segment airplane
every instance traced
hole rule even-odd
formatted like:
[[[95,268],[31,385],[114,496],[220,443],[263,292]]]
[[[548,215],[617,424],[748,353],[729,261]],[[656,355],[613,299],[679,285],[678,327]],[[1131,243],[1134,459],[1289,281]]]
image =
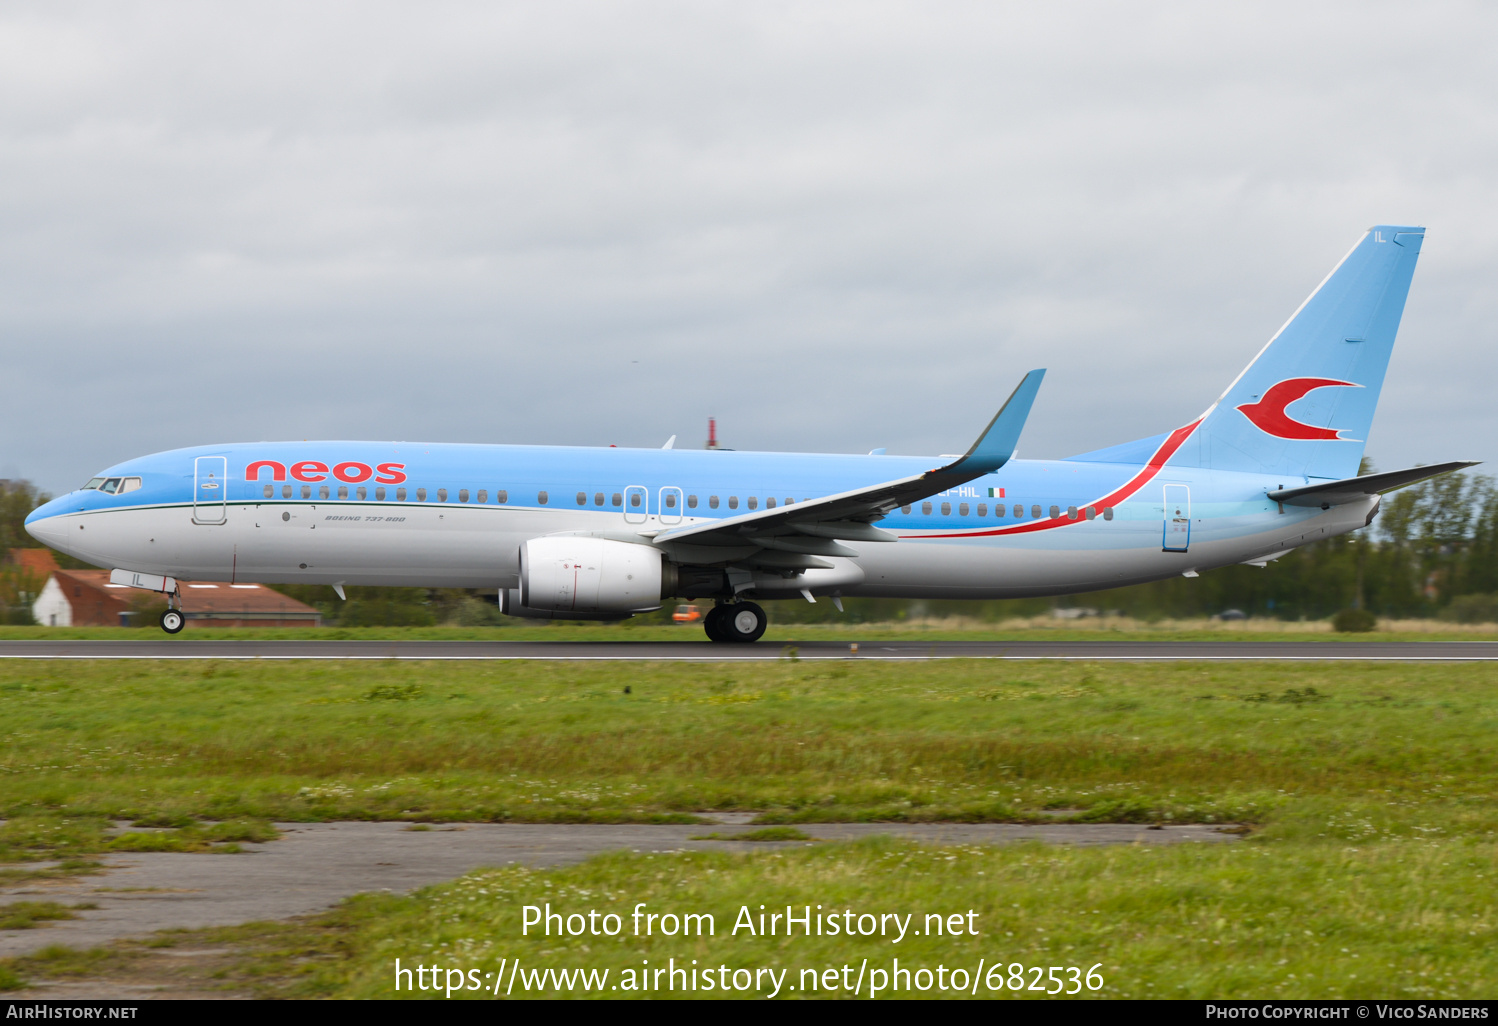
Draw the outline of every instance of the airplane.
[[[769,623],[756,599],[852,597],[994,599],[1059,595],[1125,586],[1237,564],[1265,565],[1298,547],[1370,525],[1384,491],[1476,464],[1467,460],[1358,477],[1359,466],[1425,230],[1381,224],[1369,229],[1206,412],[1189,423],[1155,436],[1059,460],[1016,460],[1014,451],[1045,371],[1030,371],[966,452],[953,458],[694,450],[383,442],[329,441],[243,443],[178,449],[121,462],[32,512],[25,525],[37,541],[110,571],[113,583],[165,593],[164,631],[182,630],[181,587],[244,583],[360,585],[493,589],[503,613],[526,618],[611,621],[658,609],[669,599],[714,600],[703,627],[714,642],[756,642]]]

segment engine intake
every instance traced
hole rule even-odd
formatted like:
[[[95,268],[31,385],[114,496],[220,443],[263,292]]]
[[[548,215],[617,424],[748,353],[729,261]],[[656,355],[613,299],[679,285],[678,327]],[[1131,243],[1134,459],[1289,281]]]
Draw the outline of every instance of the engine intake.
[[[649,546],[583,536],[556,536],[528,540],[520,548],[520,607],[572,614],[609,614],[623,616],[660,609],[662,598],[674,590],[674,571],[661,552]]]

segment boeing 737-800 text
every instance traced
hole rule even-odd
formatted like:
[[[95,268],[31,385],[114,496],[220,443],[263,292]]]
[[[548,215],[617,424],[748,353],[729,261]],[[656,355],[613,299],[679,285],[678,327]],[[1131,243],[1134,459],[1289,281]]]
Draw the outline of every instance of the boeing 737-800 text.
[[[25,523],[32,536],[56,549],[113,571],[114,583],[163,591],[170,601],[161,625],[172,634],[183,627],[178,582],[306,583],[495,589],[503,612],[522,617],[613,620],[656,609],[669,597],[716,599],[704,627],[714,641],[756,641],[767,618],[755,598],[862,596],[989,599],[1074,593],[1145,582],[1237,563],[1265,564],[1297,546],[1365,527],[1376,514],[1382,491],[1466,466],[1466,461],[1361,477],[1356,476],[1424,235],[1423,228],[1378,226],[1369,230],[1213,405],[1197,419],[1159,436],[1052,462],[1011,459],[1044,371],[1029,372],[968,452],[946,462],[901,456],[328,441],[214,445],[169,451],[120,463],[33,512]]]

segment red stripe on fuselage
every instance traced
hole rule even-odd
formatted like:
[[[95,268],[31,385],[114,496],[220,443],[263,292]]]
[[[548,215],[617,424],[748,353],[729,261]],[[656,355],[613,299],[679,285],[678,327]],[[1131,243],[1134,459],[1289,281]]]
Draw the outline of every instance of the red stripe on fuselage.
[[[1078,519],[1072,520],[1065,516],[1032,521],[1022,524],[988,530],[953,533],[898,535],[901,539],[963,538],[1021,534],[1053,529],[1087,522],[1085,516],[1080,512],[1088,506],[1101,507],[1118,505],[1136,493],[1159,473],[1168,461],[1201,423],[1199,420],[1176,430],[1163,442],[1144,467],[1123,485],[1114,491],[1079,507]]]

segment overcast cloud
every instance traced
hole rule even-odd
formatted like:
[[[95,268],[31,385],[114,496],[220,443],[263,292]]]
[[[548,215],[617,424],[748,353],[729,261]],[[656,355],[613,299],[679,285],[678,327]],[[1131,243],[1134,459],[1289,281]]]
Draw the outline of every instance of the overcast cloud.
[[[194,3],[7,5],[0,13],[0,332],[4,377],[0,471],[65,491],[113,461],[169,447],[235,440],[318,437],[627,445],[701,445],[709,415],[733,448],[930,453],[962,451],[1027,368],[1051,368],[1020,451],[1053,458],[1174,428],[1203,410],[1371,223],[1423,224],[1430,228],[1368,451],[1382,468],[1459,458],[1498,459],[1494,403],[1498,193],[1498,6],[1474,4],[516,3]]]

